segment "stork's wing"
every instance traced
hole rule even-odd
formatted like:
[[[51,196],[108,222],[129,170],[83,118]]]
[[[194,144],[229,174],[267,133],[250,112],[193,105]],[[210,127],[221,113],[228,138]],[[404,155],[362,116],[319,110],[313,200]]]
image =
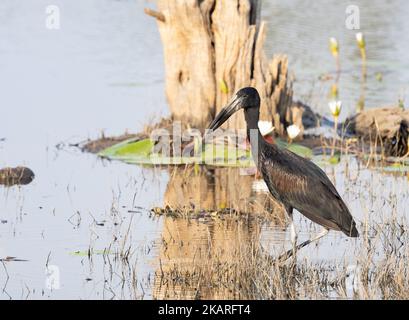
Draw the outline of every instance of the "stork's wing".
[[[273,196],[284,203],[287,207],[291,207],[296,209],[311,220],[327,228],[342,231],[349,236],[358,236],[354,220],[345,204],[332,183],[327,176],[324,171],[312,162],[297,155],[287,150],[279,150],[274,156],[274,162],[272,155],[268,152],[263,152],[261,159],[260,168],[266,183]]]

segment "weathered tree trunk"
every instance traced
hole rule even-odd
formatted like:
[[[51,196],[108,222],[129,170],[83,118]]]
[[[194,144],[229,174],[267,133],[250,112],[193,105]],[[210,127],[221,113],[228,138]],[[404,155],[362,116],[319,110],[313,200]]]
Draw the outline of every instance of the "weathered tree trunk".
[[[261,120],[271,120],[279,133],[283,133],[286,125],[294,122],[290,107],[292,102],[292,85],[288,78],[288,62],[286,56],[276,56],[268,63],[263,50],[265,34],[265,22],[259,23],[261,0],[157,0],[158,12],[146,8],[146,13],[157,19],[163,45],[166,75],[166,94],[173,119],[186,122],[193,127],[204,128],[214,116],[237,90],[245,86],[255,86],[262,97]],[[244,118],[242,113],[237,113],[227,125],[230,128],[244,128]]]

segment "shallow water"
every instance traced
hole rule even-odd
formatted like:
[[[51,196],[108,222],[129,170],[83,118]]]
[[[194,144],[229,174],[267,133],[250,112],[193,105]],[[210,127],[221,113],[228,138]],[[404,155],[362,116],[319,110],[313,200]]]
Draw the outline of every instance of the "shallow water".
[[[114,1],[110,0],[54,1],[61,8],[61,30],[53,31],[45,29],[45,9],[47,1],[2,0],[0,5],[0,100],[2,119],[0,130],[0,167],[23,165],[30,167],[36,175],[35,180],[27,186],[7,188],[0,186],[0,258],[14,257],[28,261],[9,261],[0,264],[0,298],[72,298],[152,298],[161,296],[154,279],[162,264],[174,261],[190,262],[197,248],[227,247],[235,245],[237,239],[260,241],[265,249],[275,254],[290,246],[288,233],[283,225],[265,222],[254,228],[241,222],[175,221],[170,218],[150,216],[149,208],[164,205],[170,178],[168,170],[151,169],[98,160],[95,156],[81,153],[65,144],[97,136],[103,129],[109,134],[120,134],[126,129],[136,131],[153,118],[167,114],[164,92],[162,57],[159,34],[154,19],[143,15],[143,7],[153,5],[147,1]],[[340,94],[350,112],[359,94],[359,64],[352,32],[333,22],[343,15],[342,5],[328,4],[307,9],[300,1],[265,3],[263,17],[269,21],[269,30],[266,46],[268,52],[287,52],[297,79],[295,86],[297,98],[314,89],[313,106],[324,109],[327,102],[326,91],[313,84],[320,74],[335,71],[327,42],[329,35],[338,37],[346,53],[341,63],[347,70],[341,75]],[[368,37],[369,75],[379,72],[385,73],[382,84],[369,77],[367,84],[367,106],[374,106],[396,102],[399,90],[406,90],[408,81],[406,52],[408,43],[399,36],[408,32],[408,4],[394,0],[385,8],[380,1],[361,1],[362,27]],[[387,175],[359,168],[354,159],[326,169],[359,222],[364,222],[368,216],[379,221],[392,214],[408,216],[407,202],[409,191],[407,177]],[[300,251],[300,260],[304,256],[316,261],[352,258],[356,242],[336,233],[330,233],[320,244]],[[302,218],[296,218],[301,240],[307,237],[316,227]],[[178,250],[180,243],[175,238],[188,242],[195,249],[183,251]],[[376,12],[394,12],[393,24],[389,15]],[[298,9],[288,12],[291,3]],[[253,238],[253,229],[262,230]],[[217,296],[211,290],[207,296]],[[55,148],[62,141],[62,149]]]
[[[340,116],[343,118],[356,112],[358,101],[363,98],[365,107],[369,108],[387,105],[397,105],[399,99],[408,101],[409,77],[406,71],[409,66],[409,60],[406,53],[409,45],[407,34],[409,30],[409,4],[404,0],[382,1],[361,0],[352,2],[335,0],[307,2],[298,0],[290,1],[265,1],[262,17],[268,22],[268,33],[266,49],[269,54],[286,53],[289,57],[290,68],[295,74],[294,92],[296,97],[311,105],[321,113],[329,114],[328,106],[330,87],[335,83],[336,63],[329,50],[329,37],[335,37],[339,42],[341,73],[338,85],[339,98],[343,103],[344,110]],[[362,85],[360,53],[354,35],[358,31],[363,33],[366,39],[367,61],[367,81]],[[360,30],[351,30],[346,27],[346,8],[350,5],[359,6],[360,18]],[[319,80],[319,76],[328,74],[333,78],[326,81]],[[382,74],[382,81],[377,80],[377,74]]]

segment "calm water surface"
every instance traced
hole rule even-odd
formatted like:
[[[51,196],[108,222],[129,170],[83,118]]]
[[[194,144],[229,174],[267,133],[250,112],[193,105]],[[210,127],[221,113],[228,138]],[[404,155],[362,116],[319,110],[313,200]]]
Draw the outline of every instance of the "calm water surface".
[[[7,188],[0,187],[0,258],[14,257],[28,261],[1,263],[0,268],[0,299],[37,298],[156,298],[153,278],[163,254],[163,240],[175,234],[196,246],[207,246],[210,238],[220,245],[235,238],[235,228],[218,232],[212,223],[175,224],[167,218],[152,218],[149,213],[150,207],[164,204],[166,191],[169,187],[169,171],[148,169],[117,163],[105,162],[71,148],[56,149],[58,143],[76,142],[97,137],[101,131],[111,134],[140,130],[144,124],[168,113],[164,92],[164,70],[160,40],[155,21],[143,14],[143,7],[152,5],[150,1],[111,0],[53,1],[61,9],[61,30],[53,31],[45,29],[45,11],[48,1],[2,0],[0,4],[0,106],[1,113],[0,140],[0,167],[23,165],[30,167],[36,174],[35,180],[28,186]],[[326,112],[328,89],[331,82],[319,82],[319,75],[334,72],[334,62],[328,51],[328,38],[333,35],[340,40],[342,71],[340,82],[340,98],[345,102],[346,114],[353,112],[360,95],[360,66],[353,31],[344,29],[345,3],[337,1],[306,3],[297,0],[264,2],[263,17],[269,24],[266,48],[268,54],[284,52],[289,55],[290,65],[296,76],[295,96],[310,103],[318,110]],[[396,103],[397,99],[405,96],[408,88],[408,42],[405,36],[409,31],[409,5],[404,1],[390,1],[386,7],[382,1],[358,1],[362,15],[361,26],[368,39],[368,80],[366,84],[366,103],[368,107]],[[383,190],[400,191],[396,206],[400,214],[408,215],[404,200],[408,197],[407,179],[359,169],[358,164],[352,161],[346,173],[347,163],[326,169],[359,221],[376,211],[375,219],[391,212],[390,194]],[[300,255],[337,259],[354,248],[354,242],[336,233],[332,233],[318,246],[306,249]],[[268,249],[278,253],[289,246],[288,235],[284,227],[267,224],[262,226],[260,241]],[[303,239],[316,229],[301,217],[296,222]],[[127,262],[119,257],[129,249],[132,253]],[[376,72],[384,74],[382,83],[373,79]],[[168,254],[167,259],[181,259],[177,250],[174,256]],[[53,278],[56,282],[52,291],[49,283]],[[192,257],[187,254],[183,258],[189,261]]]

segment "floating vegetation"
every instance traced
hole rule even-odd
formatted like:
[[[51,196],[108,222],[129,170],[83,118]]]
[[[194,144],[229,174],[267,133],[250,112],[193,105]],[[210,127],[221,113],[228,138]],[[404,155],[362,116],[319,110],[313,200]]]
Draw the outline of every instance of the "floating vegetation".
[[[173,208],[168,205],[164,207],[154,207],[149,211],[156,216],[162,216],[176,218],[180,218],[200,220],[220,219],[222,220],[226,217],[232,218],[243,219],[255,218],[255,214],[249,215],[249,213],[239,211],[231,208],[227,208],[216,210],[209,210],[189,208]]]
[[[149,139],[138,140],[130,139],[107,148],[98,153],[99,157],[107,158],[111,160],[119,160],[130,164],[153,165],[170,165],[193,164],[204,164],[212,166],[231,167],[252,167],[254,164],[250,150],[231,145],[217,144],[205,144],[200,152],[196,152],[192,155],[189,154],[180,156],[167,156],[155,151],[155,143]],[[275,142],[280,148],[287,148],[291,151],[301,156],[308,158],[312,158],[312,150],[308,147],[293,143],[288,143],[278,138]]]
[[[341,159],[341,155],[338,151],[338,153],[336,153],[332,156],[330,157],[328,161],[331,165],[335,165],[339,163]]]
[[[290,144],[280,139],[276,139],[275,142],[280,148],[285,148],[305,158],[311,159],[313,156],[313,154],[312,149],[306,146],[300,144],[294,143],[292,143]]]
[[[89,257],[93,255],[107,255],[112,253],[106,249],[102,250],[99,250],[90,249],[86,250],[80,251],[81,250],[69,252],[70,255],[73,256],[85,257]]]
[[[409,158],[407,161],[403,162],[397,162],[393,163],[390,165],[382,167],[382,170],[388,172],[409,172]]]

